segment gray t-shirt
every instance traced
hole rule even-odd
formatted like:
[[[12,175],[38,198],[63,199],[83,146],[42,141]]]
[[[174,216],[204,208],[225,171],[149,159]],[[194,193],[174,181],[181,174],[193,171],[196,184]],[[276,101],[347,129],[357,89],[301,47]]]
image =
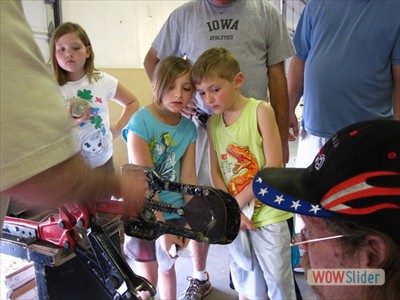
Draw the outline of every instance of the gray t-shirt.
[[[154,41],[152,45],[158,52],[158,58],[161,59],[170,55],[185,56],[194,63],[199,56],[206,50],[213,47],[223,47],[231,51],[238,59],[241,69],[245,76],[242,92],[244,96],[268,100],[267,92],[268,86],[267,67],[283,61],[294,54],[294,48],[284,20],[275,6],[265,0],[250,1],[246,0],[237,0],[227,5],[221,6],[215,6],[208,0],[199,0],[186,3],[172,12]]]

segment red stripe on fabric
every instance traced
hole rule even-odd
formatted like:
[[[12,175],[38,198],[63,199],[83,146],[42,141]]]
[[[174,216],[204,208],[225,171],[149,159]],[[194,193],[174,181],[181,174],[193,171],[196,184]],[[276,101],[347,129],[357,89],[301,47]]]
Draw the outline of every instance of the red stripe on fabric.
[[[374,187],[369,185],[365,183],[366,179],[373,177],[381,176],[394,175],[399,175],[398,173],[392,172],[369,172],[354,177],[333,187],[323,198],[320,203],[326,209],[331,210],[331,208],[335,207],[341,204],[344,204],[350,200],[353,200],[358,198],[367,197],[378,195],[394,195],[392,196],[400,195],[400,188],[386,188]],[[353,192],[350,190],[352,187],[364,183],[361,190],[359,189]],[[345,195],[341,196],[337,195],[335,199],[335,195],[340,193],[348,189],[349,191]],[[330,197],[332,198],[329,203],[323,203]]]
[[[389,175],[400,175],[399,173],[393,172],[381,171],[379,172],[372,172],[364,173],[349,179],[337,185],[331,189],[325,194],[324,199],[328,198],[332,195],[337,193],[349,187],[366,181],[366,179],[373,177]]]
[[[351,208],[335,211],[338,212],[346,214],[357,215],[370,214],[379,210],[388,209],[400,209],[400,206],[395,204],[389,203],[384,203],[380,204],[364,208]]]
[[[347,202],[360,198],[372,197],[377,195],[382,196],[400,196],[400,189],[396,188],[379,188],[373,187],[369,187],[355,192],[349,193],[338,198],[325,205],[323,205],[324,208],[330,210],[338,205],[342,204],[346,205]]]

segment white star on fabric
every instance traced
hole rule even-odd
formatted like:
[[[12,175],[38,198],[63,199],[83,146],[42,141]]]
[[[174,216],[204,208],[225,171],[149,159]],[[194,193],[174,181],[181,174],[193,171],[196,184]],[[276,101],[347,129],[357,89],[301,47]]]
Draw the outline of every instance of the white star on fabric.
[[[314,212],[315,216],[317,214],[318,210],[320,210],[322,209],[318,206],[320,205],[312,205],[311,203],[312,208],[308,211],[313,212]]]
[[[268,194],[268,192],[267,188],[261,188],[259,193],[257,194],[261,194],[263,197],[267,192]]]
[[[258,177],[256,181],[257,183],[261,183],[262,181],[261,177]]]
[[[301,201],[299,200],[295,201],[292,201],[292,204],[290,208],[294,208],[297,212],[298,207],[302,206],[301,205],[299,202]]]
[[[277,195],[275,200],[273,201],[275,202],[279,203],[277,204],[280,205],[282,201],[285,201],[285,198],[284,200],[283,195],[279,196]]]

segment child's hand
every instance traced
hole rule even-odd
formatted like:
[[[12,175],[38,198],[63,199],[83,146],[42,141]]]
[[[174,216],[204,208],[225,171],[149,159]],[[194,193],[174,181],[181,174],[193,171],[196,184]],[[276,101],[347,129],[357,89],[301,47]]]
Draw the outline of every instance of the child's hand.
[[[170,255],[170,250],[173,245],[175,245],[177,249],[183,248],[185,246],[184,243],[180,237],[173,235],[169,234],[165,234],[161,236],[160,237],[160,245],[163,251],[164,251],[172,258],[171,253]]]
[[[252,230],[252,231],[256,230],[256,227],[255,227],[253,222],[246,217],[242,212],[241,214],[241,218],[240,229],[243,230]]]
[[[91,111],[90,107],[89,102],[83,99],[79,98],[75,98],[70,100],[68,106],[68,110],[73,121],[73,126],[79,125],[80,124],[90,119],[90,111]]]
[[[196,109],[198,108],[195,102],[193,101],[191,101],[187,106],[187,107],[182,110],[181,113],[181,114],[190,119],[191,119],[192,116],[196,116],[197,114]]]
[[[85,114],[80,117],[73,117],[71,114],[72,122],[73,126],[75,126],[87,121],[90,120],[90,111],[87,111]]]
[[[186,238],[180,237],[181,240],[183,244],[184,245],[180,248],[186,248],[188,245],[190,241],[190,239]]]

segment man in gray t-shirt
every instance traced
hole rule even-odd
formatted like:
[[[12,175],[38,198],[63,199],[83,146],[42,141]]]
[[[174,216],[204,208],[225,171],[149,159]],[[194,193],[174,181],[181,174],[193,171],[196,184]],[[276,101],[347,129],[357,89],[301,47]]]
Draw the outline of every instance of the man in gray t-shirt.
[[[156,64],[163,58],[170,55],[185,56],[194,63],[203,52],[212,47],[223,47],[229,49],[238,59],[241,69],[245,76],[242,92],[244,96],[270,101],[274,109],[281,137],[283,151],[284,163],[288,161],[289,156],[288,147],[288,99],[286,79],[284,68],[284,60],[294,55],[294,48],[284,20],[274,5],[265,0],[250,1],[236,0],[194,0],[183,5],[172,12],[155,39],[145,59],[144,64],[147,74],[151,80]],[[208,150],[208,143],[205,129],[198,124],[198,136],[196,146],[196,171],[200,184],[211,185],[209,173]],[[194,268],[193,279],[209,283],[206,268],[206,259],[208,251],[208,245],[198,243],[193,241],[191,247],[194,258]],[[205,291],[195,291],[203,297],[211,291],[211,285],[205,287]],[[196,102],[198,107],[207,112],[206,108],[198,96]]]

